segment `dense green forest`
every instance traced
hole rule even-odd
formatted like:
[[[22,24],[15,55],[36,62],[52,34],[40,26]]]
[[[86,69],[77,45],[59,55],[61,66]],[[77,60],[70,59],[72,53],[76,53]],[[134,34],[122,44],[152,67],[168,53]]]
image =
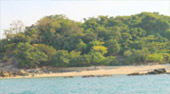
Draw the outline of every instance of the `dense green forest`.
[[[5,32],[6,38],[0,40],[0,57],[2,61],[14,60],[18,62],[18,67],[23,68],[29,68],[45,66],[66,67],[75,66],[108,65],[133,65],[155,63],[170,63],[170,16],[161,15],[156,12],[152,13],[148,12],[144,12],[135,15],[127,16],[121,16],[113,17],[105,16],[93,17],[86,19],[82,22],[77,22],[70,19],[62,15],[55,15],[47,16],[39,20],[34,24],[25,28],[24,30],[16,24]]]

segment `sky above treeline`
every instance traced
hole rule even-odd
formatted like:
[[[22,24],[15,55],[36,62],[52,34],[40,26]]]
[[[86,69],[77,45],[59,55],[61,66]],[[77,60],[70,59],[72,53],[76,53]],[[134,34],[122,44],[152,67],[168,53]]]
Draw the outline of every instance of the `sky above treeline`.
[[[3,32],[4,34],[4,30],[9,28],[11,21],[20,20],[24,23],[25,26],[29,26],[32,24],[37,23],[35,22],[45,16],[59,14],[63,14],[67,17],[73,20],[79,21],[83,21],[83,18],[93,17],[97,17],[98,15],[113,16],[126,16],[135,14],[143,12],[143,11],[148,12],[158,12],[161,14],[170,16],[170,0],[104,0],[55,0],[0,0],[0,38],[4,37]]]

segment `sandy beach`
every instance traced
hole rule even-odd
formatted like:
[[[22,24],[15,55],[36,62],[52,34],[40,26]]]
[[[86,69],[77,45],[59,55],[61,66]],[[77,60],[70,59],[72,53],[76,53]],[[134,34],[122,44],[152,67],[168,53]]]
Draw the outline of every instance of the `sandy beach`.
[[[162,65],[148,65],[132,66],[97,66],[97,69],[95,70],[85,70],[78,72],[67,72],[57,73],[41,74],[34,75],[24,76],[9,77],[1,78],[2,79],[20,78],[33,78],[37,77],[35,78],[40,77],[60,77],[73,76],[77,76],[92,75],[111,75],[126,74],[137,72],[142,73],[146,73],[146,72],[154,70],[154,69],[165,68],[167,72],[170,72],[170,64],[164,64]],[[78,67],[79,69],[81,68],[79,67]],[[76,68],[75,69],[76,71]]]

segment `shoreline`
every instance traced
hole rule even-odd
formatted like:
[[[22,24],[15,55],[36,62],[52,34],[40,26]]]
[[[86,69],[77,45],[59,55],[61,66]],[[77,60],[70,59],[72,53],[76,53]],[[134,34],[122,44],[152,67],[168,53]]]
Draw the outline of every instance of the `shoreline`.
[[[83,70],[78,72],[74,71],[75,72],[69,72],[55,73],[37,74],[35,75],[31,74],[27,76],[23,76],[7,77],[1,77],[0,79],[10,79],[25,78],[35,78],[50,77],[68,77],[72,76],[70,77],[78,76],[93,75],[97,76],[98,75],[120,75],[124,74],[125,75],[136,72],[141,73],[145,73],[149,71],[151,71],[155,69],[165,68],[167,72],[170,72],[170,64],[164,64],[160,65],[146,65],[130,66],[96,66],[99,68],[95,70]],[[80,69],[80,67],[77,68],[78,69]],[[85,67],[81,67],[82,69]],[[75,68],[74,66],[75,70],[77,69]],[[73,67],[68,67],[71,68]]]

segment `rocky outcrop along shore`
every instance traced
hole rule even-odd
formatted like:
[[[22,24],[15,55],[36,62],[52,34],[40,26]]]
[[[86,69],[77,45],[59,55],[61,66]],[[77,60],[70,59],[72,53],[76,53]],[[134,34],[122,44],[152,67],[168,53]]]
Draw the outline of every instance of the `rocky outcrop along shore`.
[[[160,69],[154,69],[153,71],[149,71],[146,73],[139,73],[137,72],[128,74],[128,76],[141,75],[150,75],[163,74],[170,74],[170,73],[165,70],[167,69],[162,68]]]

